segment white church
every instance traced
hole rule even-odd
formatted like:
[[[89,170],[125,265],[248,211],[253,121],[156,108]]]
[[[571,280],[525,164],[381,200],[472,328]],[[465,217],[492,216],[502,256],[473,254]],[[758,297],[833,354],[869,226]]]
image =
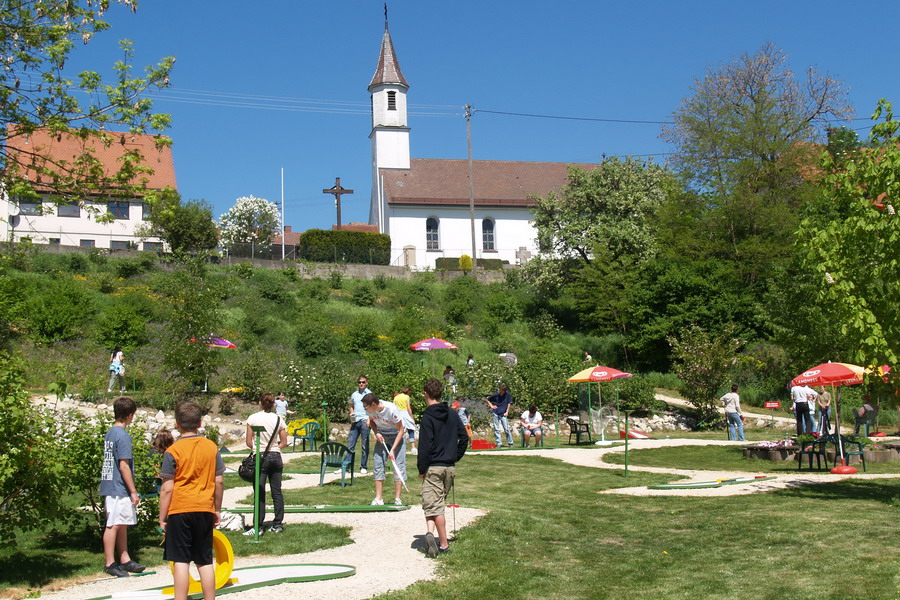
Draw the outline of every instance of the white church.
[[[372,158],[372,192],[369,221],[381,233],[390,234],[392,264],[418,269],[435,267],[436,258],[472,255],[472,230],[467,159],[410,159],[410,130],[407,117],[407,96],[409,85],[401,71],[386,22],[376,71],[368,87],[371,96],[372,130],[370,135]],[[531,223],[533,198],[566,186],[568,163],[494,161],[473,161],[476,249],[476,259],[499,259],[512,264],[522,264],[538,252],[536,231]],[[592,169],[598,165],[574,164],[579,168]]]

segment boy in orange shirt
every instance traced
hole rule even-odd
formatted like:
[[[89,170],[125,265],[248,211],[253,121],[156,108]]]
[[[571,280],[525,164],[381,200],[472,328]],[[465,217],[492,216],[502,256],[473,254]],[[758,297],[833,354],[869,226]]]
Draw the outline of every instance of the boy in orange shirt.
[[[160,525],[166,533],[164,559],[173,562],[175,600],[186,600],[188,596],[190,562],[195,562],[199,571],[204,600],[215,599],[215,567],[213,563],[212,537],[214,528],[219,522],[224,487],[223,482],[224,464],[215,443],[198,434],[202,416],[201,406],[194,402],[182,402],[175,409],[176,428],[182,435],[164,454],[160,475],[163,481],[160,497]]]

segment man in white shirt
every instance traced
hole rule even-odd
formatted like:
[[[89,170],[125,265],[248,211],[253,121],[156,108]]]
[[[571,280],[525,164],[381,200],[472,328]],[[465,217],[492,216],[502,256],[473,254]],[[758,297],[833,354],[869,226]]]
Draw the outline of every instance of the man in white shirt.
[[[791,410],[795,413],[797,436],[806,433],[813,433],[812,421],[809,414],[809,409],[808,388],[805,386],[796,385],[791,388],[792,405]]]
[[[523,430],[523,446],[528,447],[530,438],[534,436],[535,442],[534,447],[541,445],[542,431],[542,424],[543,418],[536,405],[530,405],[528,410],[522,413],[521,418],[521,422]]]
[[[376,441],[373,460],[373,478],[375,485],[375,498],[370,504],[375,505],[383,505],[383,486],[386,475],[386,462],[394,461],[395,505],[404,505],[400,495],[406,478],[406,454],[404,446],[405,433],[403,420],[400,411],[393,402],[379,400],[374,393],[368,393],[361,399],[369,420],[368,426],[375,435]]]

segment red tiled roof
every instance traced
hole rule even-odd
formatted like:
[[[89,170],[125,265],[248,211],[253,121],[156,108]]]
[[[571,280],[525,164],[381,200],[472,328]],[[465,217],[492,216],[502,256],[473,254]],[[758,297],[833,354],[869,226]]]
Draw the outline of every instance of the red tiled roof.
[[[395,84],[410,88],[400,69],[399,63],[397,59],[389,32],[386,25],[384,32],[378,61],[375,73],[369,85],[369,91],[374,86],[386,84]]]
[[[175,169],[170,145],[156,146],[156,135],[108,132],[115,140],[107,147],[93,136],[83,140],[77,136],[67,135],[58,136],[45,129],[39,129],[29,134],[18,133],[16,124],[7,124],[7,151],[10,156],[19,155],[19,164],[26,167],[25,172],[19,174],[34,184],[38,191],[48,191],[50,183],[41,186],[41,176],[26,165],[34,164],[29,154],[35,153],[48,158],[54,163],[72,165],[76,158],[88,152],[92,154],[105,165],[104,176],[111,177],[120,168],[120,160],[126,151],[139,150],[143,157],[143,165],[153,170],[152,174],[140,173],[132,180],[132,184],[142,184],[151,189],[176,188]]]
[[[496,161],[473,161],[475,204],[481,206],[531,207],[534,203],[530,196],[543,196],[566,185],[568,178],[567,166],[573,166],[586,170],[597,168],[598,164],[572,163]],[[399,205],[469,205],[468,172],[468,161],[452,159],[412,159],[410,169],[381,169],[388,204]]]
[[[298,245],[302,234],[302,232],[292,232],[292,226],[284,226],[284,241],[285,245]],[[273,245],[281,245],[282,241],[282,236],[276,233],[271,240]]]
[[[361,223],[355,222],[344,224],[341,225],[341,230],[348,231],[356,231],[378,233],[378,226],[374,224]],[[336,230],[338,229],[337,225],[333,225],[331,230]]]

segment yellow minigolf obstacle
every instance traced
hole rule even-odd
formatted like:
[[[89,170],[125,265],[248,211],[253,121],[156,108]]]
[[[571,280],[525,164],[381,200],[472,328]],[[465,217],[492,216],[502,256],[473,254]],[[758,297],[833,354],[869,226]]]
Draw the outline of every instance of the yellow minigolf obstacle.
[[[230,578],[234,565],[234,553],[232,545],[226,536],[220,530],[213,530],[213,546],[215,570],[215,589],[219,589],[230,583],[235,585],[239,580]],[[189,574],[190,580],[188,594],[200,593],[202,590],[201,582],[196,580]],[[174,594],[174,585],[162,590],[162,595],[169,595]],[[174,574],[174,563],[170,562],[170,568]]]

